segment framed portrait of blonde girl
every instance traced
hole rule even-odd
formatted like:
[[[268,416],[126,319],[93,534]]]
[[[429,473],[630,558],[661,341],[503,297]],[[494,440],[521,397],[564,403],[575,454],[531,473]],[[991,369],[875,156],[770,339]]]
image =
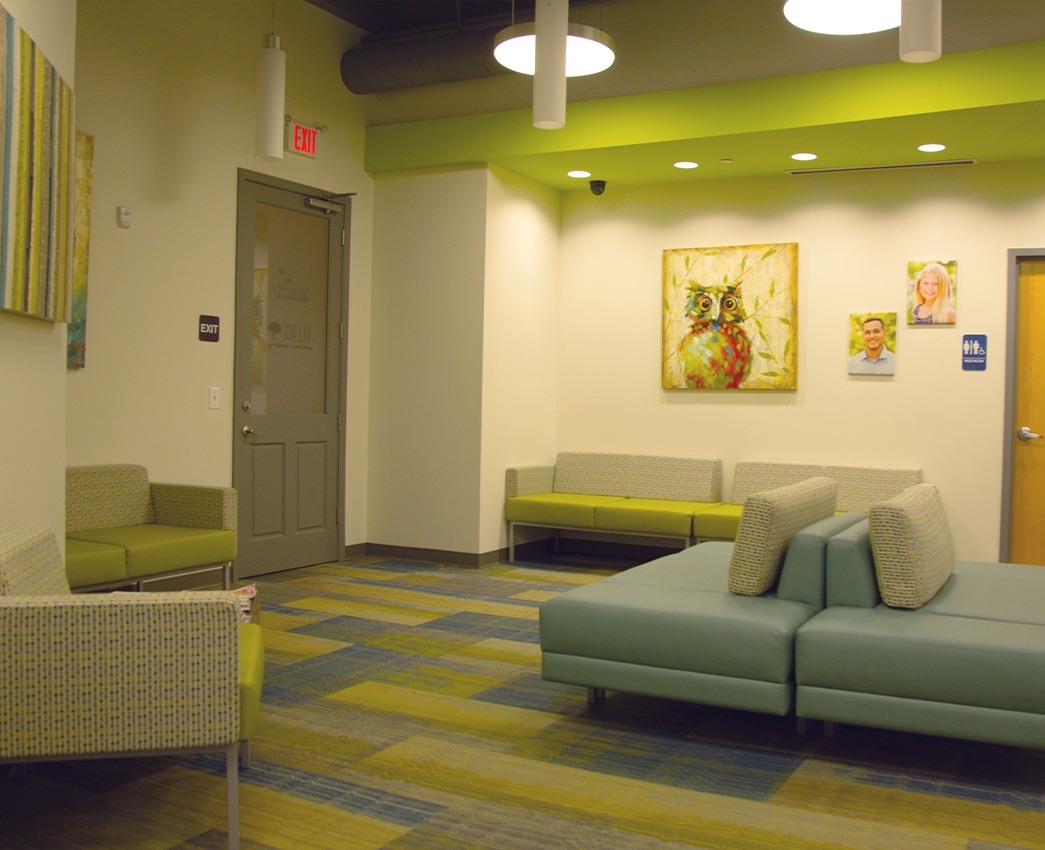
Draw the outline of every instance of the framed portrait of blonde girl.
[[[907,313],[908,325],[916,326],[933,325],[954,325],[956,321],[957,283],[957,264],[956,260],[944,261],[909,261],[907,267],[908,307]]]

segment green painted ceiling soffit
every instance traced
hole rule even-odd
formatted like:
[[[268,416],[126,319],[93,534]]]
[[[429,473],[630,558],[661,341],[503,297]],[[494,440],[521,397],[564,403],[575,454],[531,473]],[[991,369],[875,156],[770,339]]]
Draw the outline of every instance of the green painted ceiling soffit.
[[[929,159],[972,158],[982,162],[1045,159],[1045,40],[950,55],[928,64],[891,63],[634,96],[568,103],[566,128],[550,131],[532,128],[530,108],[367,128],[365,162],[368,173],[382,173],[492,163],[558,189],[578,188],[578,182],[564,175],[569,168],[585,168],[596,176],[622,184],[778,173],[803,166],[789,159],[792,152],[811,149],[820,155],[814,167],[854,167],[927,161],[914,147],[928,141],[945,142],[949,149]],[[677,159],[694,159],[702,167],[685,173],[670,166]]]

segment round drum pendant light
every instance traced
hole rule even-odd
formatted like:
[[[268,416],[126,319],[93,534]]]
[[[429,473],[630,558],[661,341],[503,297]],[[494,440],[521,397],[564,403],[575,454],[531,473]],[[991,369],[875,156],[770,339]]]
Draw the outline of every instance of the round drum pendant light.
[[[566,64],[565,73],[567,77],[583,76],[601,72],[611,66],[615,58],[613,39],[606,33],[593,27],[569,22],[567,29]],[[518,73],[534,75],[536,62],[535,58],[536,44],[535,26],[532,21],[508,27],[498,32],[495,38],[494,56],[501,65]]]
[[[864,34],[882,31],[900,26],[901,18],[901,0],[787,0],[784,6],[784,15],[791,24],[802,29],[816,33],[844,35]]]

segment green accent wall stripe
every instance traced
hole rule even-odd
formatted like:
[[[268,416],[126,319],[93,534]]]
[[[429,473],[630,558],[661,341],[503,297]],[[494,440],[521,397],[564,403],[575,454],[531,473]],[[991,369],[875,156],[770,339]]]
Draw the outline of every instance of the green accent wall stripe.
[[[625,183],[657,179],[629,160],[654,154],[662,162],[700,142],[729,140],[724,147],[742,151],[736,162],[762,151],[756,169],[786,170],[764,160],[767,151],[776,157],[779,146],[766,146],[766,139],[780,133],[780,142],[844,139],[853,162],[873,161],[897,127],[913,121],[921,134],[943,122],[948,131],[968,133],[977,146],[976,157],[990,161],[1034,159],[1045,157],[1045,137],[1036,133],[1010,133],[1014,126],[1039,126],[1045,115],[1045,40],[950,55],[923,66],[897,62],[675,91],[568,103],[566,128],[552,132],[532,128],[529,108],[372,127],[366,130],[365,167],[373,173],[494,163],[560,188],[577,187],[560,171],[568,159],[571,168],[588,156],[603,168],[623,168]],[[710,176],[699,169],[691,177]],[[907,160],[920,156],[911,148]]]

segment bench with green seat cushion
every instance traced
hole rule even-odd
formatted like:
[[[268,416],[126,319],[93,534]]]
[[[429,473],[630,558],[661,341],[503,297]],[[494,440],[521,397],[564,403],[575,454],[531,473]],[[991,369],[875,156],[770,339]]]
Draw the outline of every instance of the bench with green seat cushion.
[[[73,590],[98,589],[142,582],[146,580],[212,568],[222,568],[225,588],[231,579],[231,563],[236,553],[236,493],[232,488],[169,484],[150,482],[144,466],[128,464],[69,467],[66,472],[66,570]]]
[[[705,506],[693,514],[693,536],[699,539],[735,539],[738,530],[744,502],[753,493],[791,484],[811,477],[823,476],[838,482],[837,512],[842,513],[852,511],[868,512],[872,504],[891,498],[906,488],[921,482],[921,470],[914,468],[900,468],[742,460],[735,464],[729,502]]]
[[[562,452],[554,465],[507,469],[505,514],[509,527],[509,560],[514,560],[514,539],[516,526],[537,526],[558,529],[592,531],[628,535],[646,535],[680,539],[686,547],[690,542],[693,512],[719,502],[721,482],[721,460],[603,453]]]

